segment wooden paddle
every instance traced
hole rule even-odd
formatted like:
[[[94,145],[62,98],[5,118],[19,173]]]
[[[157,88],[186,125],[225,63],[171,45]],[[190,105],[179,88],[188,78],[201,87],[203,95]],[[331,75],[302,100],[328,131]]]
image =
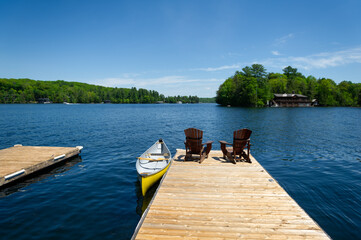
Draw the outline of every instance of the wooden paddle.
[[[154,161],[162,161],[167,160],[169,159],[163,158],[154,159],[152,158],[148,158],[138,157],[139,160],[143,160]]]

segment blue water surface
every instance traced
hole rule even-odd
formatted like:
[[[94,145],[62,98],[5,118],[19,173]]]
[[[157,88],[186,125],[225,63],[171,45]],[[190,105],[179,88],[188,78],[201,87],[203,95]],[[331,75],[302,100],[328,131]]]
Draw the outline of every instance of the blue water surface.
[[[361,108],[231,108],[221,107],[214,104],[147,104],[143,105],[87,104],[71,105],[55,104],[0,105],[0,149],[6,148],[18,144],[37,146],[85,146],[80,158],[73,159],[65,164],[10,188],[0,190],[0,239],[130,239],[141,215],[144,200],[141,196],[135,168],[135,159],[159,138],[163,138],[174,155],[177,148],[184,148],[184,129],[194,127],[204,130],[204,141],[211,140],[215,141],[213,148],[220,149],[218,140],[232,141],[233,131],[240,128],[248,128],[252,130],[252,154],[312,218],[334,239],[361,239]]]

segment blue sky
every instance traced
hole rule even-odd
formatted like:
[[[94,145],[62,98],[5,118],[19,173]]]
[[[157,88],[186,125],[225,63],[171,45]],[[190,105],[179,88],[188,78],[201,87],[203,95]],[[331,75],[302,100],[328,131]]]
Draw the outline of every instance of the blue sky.
[[[289,65],[296,68],[306,76],[327,77],[338,83],[344,80],[361,83],[361,1],[325,1],[321,0],[287,1],[233,1],[229,0],[219,1],[129,1],[31,0],[0,0],[0,78],[29,78],[37,80],[56,80],[75,81],[114,87],[134,87],[155,90],[166,95],[196,95],[202,97],[214,97],[220,84],[238,70],[256,63],[263,64],[268,72],[282,72],[283,68]]]

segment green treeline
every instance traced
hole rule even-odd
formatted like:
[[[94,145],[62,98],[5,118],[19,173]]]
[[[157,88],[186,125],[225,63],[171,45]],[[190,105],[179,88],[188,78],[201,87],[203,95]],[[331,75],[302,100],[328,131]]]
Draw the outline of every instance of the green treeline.
[[[361,106],[361,83],[353,83],[349,81],[343,81],[337,85],[333,80],[326,78],[317,79],[312,76],[305,76],[298,72],[296,68],[289,66],[283,69],[283,73],[267,73],[265,68],[260,64],[253,64],[251,67],[247,66],[243,68],[241,72],[237,71],[233,76],[227,79],[220,86],[217,92],[216,102],[222,105],[227,105],[251,107],[258,106],[265,106],[267,102],[273,98],[273,93],[293,93],[305,95],[312,99],[317,99],[320,106]]]
[[[113,103],[155,103],[161,101],[167,103],[174,103],[181,101],[184,103],[198,103],[200,99],[196,96],[172,96],[166,97],[156,91],[141,89],[137,89],[134,87],[130,89],[126,88],[113,88],[87,84],[86,83],[59,81],[39,81],[28,79],[10,79],[0,78],[0,103],[34,103],[41,98],[49,98],[50,101],[54,103],[61,103],[65,102],[74,103],[99,103],[109,101]]]
[[[199,98],[199,102],[202,103],[216,103],[216,98],[214,97],[210,98]]]

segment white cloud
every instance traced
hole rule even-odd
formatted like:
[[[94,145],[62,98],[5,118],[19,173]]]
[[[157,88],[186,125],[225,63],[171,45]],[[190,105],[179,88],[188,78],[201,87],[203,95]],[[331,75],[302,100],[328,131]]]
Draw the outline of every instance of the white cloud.
[[[155,90],[166,95],[179,94],[189,94],[202,96],[203,95],[213,96],[218,87],[225,79],[225,77],[217,78],[198,78],[186,76],[173,75],[156,77],[144,77],[152,75],[147,73],[148,74],[123,74],[118,78],[107,78],[96,81],[95,84],[112,87],[123,87],[127,88],[132,87],[143,88]],[[276,57],[273,57],[251,63],[244,63],[243,66],[250,64],[256,63],[264,65],[267,68],[275,68],[282,69],[290,65],[299,69],[309,70],[314,69],[322,69],[355,63],[361,63],[361,45],[360,47],[352,48],[340,51],[318,53],[305,56],[289,56],[287,57],[277,51],[273,51],[272,54]],[[218,67],[201,68],[197,69],[190,69],[193,71],[200,71],[211,72],[220,71],[230,69],[241,69],[241,63],[230,65],[226,65]]]
[[[361,47],[356,47],[358,48],[353,48],[341,51],[330,52],[326,52],[304,56],[294,57],[294,56],[278,58],[271,58],[258,62],[266,66],[278,68],[282,68],[291,65],[291,66],[307,70],[314,69],[333,67],[354,63],[361,63]]]
[[[97,84],[110,87],[125,87],[134,86],[140,88],[151,86],[167,85],[171,85],[189,83],[205,83],[222,81],[223,80],[212,78],[199,79],[193,78],[188,78],[184,76],[162,76],[164,77],[154,78],[108,78],[100,80],[97,81]]]
[[[284,44],[291,39],[294,38],[295,35],[292,33],[290,33],[286,35],[276,39],[275,41],[275,45],[282,45]]]
[[[140,76],[142,74],[136,73],[124,73],[123,75],[122,73],[122,78],[131,78]]]
[[[123,88],[131,88],[129,87],[144,88],[150,90],[155,90],[162,94],[167,96],[182,95],[196,95],[200,97],[214,97],[219,86],[225,79],[207,78],[191,78],[184,76],[166,76],[155,78],[143,78],[139,75],[138,77],[130,78],[108,78],[99,80],[94,83],[95,84],[103,86]]]
[[[96,81],[96,85],[97,84],[102,86],[113,87],[124,85],[133,85],[137,82],[132,78],[105,78],[107,79],[103,79]]]
[[[218,67],[214,67],[202,68],[193,69],[196,70],[204,71],[208,72],[219,71],[231,69],[237,69],[241,67],[239,64],[234,64],[232,65],[226,65]]]

